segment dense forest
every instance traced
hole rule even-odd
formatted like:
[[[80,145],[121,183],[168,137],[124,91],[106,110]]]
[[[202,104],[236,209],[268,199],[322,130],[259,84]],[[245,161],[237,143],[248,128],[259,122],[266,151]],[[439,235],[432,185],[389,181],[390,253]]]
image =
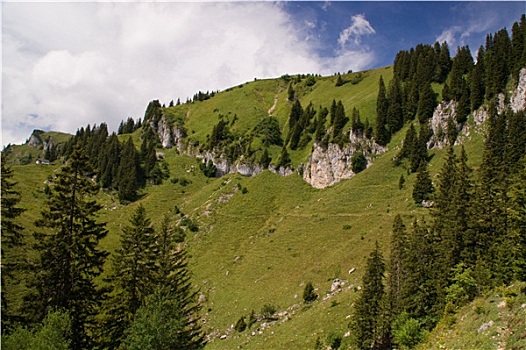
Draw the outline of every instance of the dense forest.
[[[416,173],[412,195],[415,205],[428,207],[428,215],[409,218],[396,214],[392,226],[388,251],[377,244],[368,258],[360,294],[354,305],[350,326],[353,346],[360,349],[414,348],[439,322],[446,320],[461,307],[495,287],[526,280],[526,113],[502,106],[511,87],[517,84],[520,70],[526,67],[526,18],[523,14],[509,32],[505,29],[489,35],[474,59],[468,46],[459,47],[453,58],[447,43],[423,44],[397,54],[394,60],[393,77],[387,84],[381,76],[378,82],[375,120],[362,119],[359,108],[347,113],[341,100],[327,101],[327,107],[300,103],[300,87],[314,86],[317,76],[280,77],[286,84],[290,112],[284,129],[273,115],[261,119],[249,134],[239,135],[233,130],[238,116],[220,115],[198,150],[224,155],[229,160],[244,158],[265,166],[292,167],[290,153],[316,144],[325,149],[331,143],[343,148],[355,136],[386,147],[400,130],[407,130],[392,166],[406,170],[398,185],[403,189],[406,177]],[[19,218],[26,209],[6,157],[9,150],[2,152],[1,174],[2,246],[2,346],[8,349],[202,349],[208,340],[200,318],[200,306],[188,267],[185,236],[198,229],[191,219],[176,207],[167,209],[159,225],[155,225],[144,206],[139,204],[128,222],[121,224],[118,249],[112,254],[100,248],[100,243],[108,234],[107,223],[97,220],[102,209],[95,196],[102,190],[115,194],[123,206],[141,200],[141,189],[159,185],[170,178],[170,170],[160,151],[159,124],[166,110],[181,105],[180,99],[166,107],[156,100],[149,102],[142,122],[129,118],[121,123],[117,133],[110,133],[106,124],[82,127],[66,143],[46,148],[44,158],[63,161],[63,165],[45,185],[45,204],[30,234]],[[429,171],[429,141],[433,133],[429,122],[440,101],[456,101],[456,115],[447,122],[445,160],[434,181]],[[487,113],[482,163],[475,170],[469,166],[467,151],[457,143],[458,133],[469,120],[470,114],[482,107]],[[19,306],[10,305],[5,285],[18,283],[21,275],[27,291]],[[365,153],[359,148],[351,160],[354,174],[367,168]],[[319,298],[312,283],[305,284],[303,301],[307,306]],[[211,160],[202,162],[200,169],[208,179],[219,175]],[[186,104],[199,103],[216,97],[220,92],[199,92]],[[241,333],[257,319],[253,311],[246,324],[243,315],[234,328]],[[361,74],[346,82],[338,73],[335,87],[360,83]],[[270,158],[270,146],[281,148],[279,157]],[[257,149],[251,148],[256,137],[261,141]]]

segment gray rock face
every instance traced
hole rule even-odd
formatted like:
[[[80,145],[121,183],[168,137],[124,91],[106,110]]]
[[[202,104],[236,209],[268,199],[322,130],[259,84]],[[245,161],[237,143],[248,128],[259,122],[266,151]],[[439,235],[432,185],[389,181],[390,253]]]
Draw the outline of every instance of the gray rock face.
[[[457,132],[459,131],[459,127],[456,122],[456,111],[457,103],[454,101],[447,102],[443,101],[436,108],[433,114],[430,124],[431,130],[433,131],[433,135],[428,143],[428,148],[436,147],[441,149],[447,145],[448,123],[451,118],[454,123]]]
[[[520,72],[517,87],[513,93],[510,100],[510,106],[514,112],[521,110],[526,110],[526,68],[522,68]]]
[[[366,157],[368,162],[367,167],[371,164],[373,155],[383,153],[386,149],[370,140],[352,135],[350,138],[351,142],[342,149],[336,144],[329,144],[326,149],[317,144],[314,145],[312,154],[309,158],[308,162],[304,164],[303,179],[316,188],[324,188],[332,185],[344,179],[348,179],[355,175],[352,169],[352,157],[355,152],[361,150]]]
[[[182,129],[176,125],[170,127],[167,121],[164,115],[158,123],[156,130],[161,142],[163,148],[169,149],[176,146],[180,152],[183,146],[183,141],[184,133]],[[152,124],[151,124],[152,128],[156,127]]]

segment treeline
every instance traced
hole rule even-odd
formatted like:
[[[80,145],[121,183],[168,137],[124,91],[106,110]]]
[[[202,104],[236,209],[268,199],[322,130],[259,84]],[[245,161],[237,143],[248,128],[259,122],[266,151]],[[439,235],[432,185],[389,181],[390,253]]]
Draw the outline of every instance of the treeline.
[[[156,185],[169,177],[169,171],[166,163],[157,157],[156,148],[160,147],[160,141],[156,133],[147,122],[142,124],[141,145],[139,151],[135,146],[131,136],[126,141],[121,142],[115,133],[108,135],[108,129],[105,123],[80,128],[76,133],[63,147],[63,155],[66,160],[70,158],[75,147],[79,146],[84,150],[88,161],[98,182],[104,189],[116,191],[121,202],[135,201],[139,189],[149,183]],[[126,125],[133,125],[127,121]]]
[[[402,128],[404,124],[417,118],[421,125],[430,119],[437,104],[437,98],[431,83],[443,84],[442,99],[446,101],[453,100],[457,102],[455,123],[463,124],[471,112],[477,109],[485,102],[489,102],[501,93],[506,94],[506,86],[510,80],[516,82],[521,68],[526,66],[526,19],[523,13],[519,22],[515,22],[512,27],[511,37],[506,29],[487,35],[486,44],[478,49],[475,63],[468,45],[459,47],[454,58],[450,57],[449,47],[446,42],[432,45],[420,44],[411,49],[398,52],[394,61],[394,75],[387,89],[381,77],[379,84],[379,89],[377,101],[377,117],[375,129],[375,141],[382,145],[386,145],[394,133]]]
[[[107,261],[109,253],[100,248],[99,243],[107,234],[106,224],[98,220],[97,214],[103,207],[93,199],[100,187],[92,178],[93,170],[80,144],[76,143],[65,166],[52,178],[48,199],[35,226],[34,240],[23,239],[22,227],[14,222],[23,210],[18,207],[20,200],[10,169],[2,161],[2,228],[3,244],[9,249],[6,255],[2,249],[2,348],[9,349],[123,349],[148,349],[171,348],[202,349],[206,341],[199,325],[196,291],[192,288],[182,244],[185,235],[183,225],[188,225],[189,219],[179,211],[166,213],[156,229],[153,225],[142,205],[136,209],[128,224],[122,227],[120,248],[112,255],[111,261]],[[26,294],[20,307],[9,304],[10,296],[6,295],[5,285],[16,285],[21,274],[25,276]]]

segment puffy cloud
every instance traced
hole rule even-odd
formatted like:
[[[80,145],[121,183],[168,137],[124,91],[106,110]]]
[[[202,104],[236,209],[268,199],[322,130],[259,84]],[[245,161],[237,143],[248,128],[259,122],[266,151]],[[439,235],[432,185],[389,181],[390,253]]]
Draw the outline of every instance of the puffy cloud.
[[[451,48],[455,46],[456,42],[456,35],[462,31],[462,28],[458,26],[453,26],[443,30],[441,34],[436,38],[436,41],[440,43],[447,42],[449,47]]]
[[[255,78],[274,77],[287,73],[332,73],[339,70],[364,68],[373,57],[371,52],[342,46],[332,57],[319,57],[312,39],[307,40],[301,28],[295,25],[282,5],[274,3],[125,3],[3,3],[3,71],[2,144],[24,142],[33,128],[49,129],[72,132],[82,125],[106,122],[114,131],[120,121],[130,116],[137,118],[142,117],[147,103],[154,98],[166,103],[179,97],[184,99],[198,91],[223,89]],[[348,41],[357,42],[362,35],[375,33],[363,15],[353,16],[351,27],[345,30],[343,45]]]
[[[356,45],[360,44],[361,36],[366,35],[375,34],[376,32],[364,15],[360,14],[351,17],[351,25],[342,31],[338,40],[338,43],[343,47],[350,41]]]

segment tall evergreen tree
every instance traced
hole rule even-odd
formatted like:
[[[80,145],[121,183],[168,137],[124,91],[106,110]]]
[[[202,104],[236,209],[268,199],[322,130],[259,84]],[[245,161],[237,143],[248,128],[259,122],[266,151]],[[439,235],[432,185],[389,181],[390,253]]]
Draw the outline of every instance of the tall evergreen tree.
[[[485,51],[483,46],[480,46],[477,55],[477,62],[474,68],[470,77],[470,88],[471,92],[470,96],[471,100],[471,110],[476,110],[481,106],[484,101],[485,91],[485,66],[484,61]]]
[[[138,188],[142,178],[140,167],[140,162],[139,155],[130,137],[123,146],[121,157],[118,170],[118,193],[120,201],[123,202],[132,201],[136,199]]]
[[[378,242],[376,242],[375,248],[367,260],[366,269],[363,279],[363,285],[362,292],[355,305],[354,316],[354,320],[352,326],[353,334],[356,345],[359,349],[374,349],[378,348],[378,344],[382,342],[381,336],[383,335],[379,328],[380,324],[379,317],[381,313],[381,303],[384,296],[384,283],[385,265],[383,257],[379,249]]]
[[[386,90],[382,75],[381,75],[379,82],[379,87],[377,99],[376,112],[377,113],[375,134],[376,142],[381,145],[386,146],[390,139],[389,129],[388,131],[387,127],[387,119],[389,104],[386,94]]]
[[[437,100],[436,94],[433,90],[430,83],[428,83],[423,85],[419,92],[418,111],[418,118],[420,123],[426,123],[432,117],[434,110],[437,105]]]
[[[427,169],[427,162],[421,161],[420,165],[418,169],[417,177],[416,182],[414,186],[412,196],[416,204],[420,204],[424,201],[430,199],[434,189],[429,173]]]
[[[102,272],[107,253],[98,248],[99,241],[106,236],[105,223],[101,223],[96,220],[96,214],[103,207],[91,199],[100,189],[86,174],[92,173],[88,159],[77,145],[74,149],[69,161],[56,176],[53,183],[51,196],[42,212],[42,218],[35,223],[41,230],[35,234],[36,243],[35,247],[40,254],[40,258],[36,266],[35,277],[31,285],[35,288],[26,306],[30,314],[34,315],[36,320],[41,320],[49,311],[62,308],[69,311],[71,317],[72,347],[77,349],[94,347],[91,336],[94,319],[102,297],[102,291],[95,285],[95,280]]]
[[[404,284],[406,279],[406,269],[404,265],[406,259],[407,237],[406,228],[400,215],[397,215],[394,220],[392,232],[390,253],[389,270],[388,289],[391,313],[397,315],[403,311],[402,293]]]
[[[130,221],[130,225],[123,228],[121,235],[121,246],[116,252],[113,258],[111,274],[108,281],[112,283],[114,290],[104,306],[103,324],[101,328],[101,342],[111,348],[117,348],[124,338],[124,332],[131,324],[135,314],[144,302],[147,296],[153,293],[157,278],[156,257],[158,253],[158,247],[156,246],[157,236],[144,207],[140,205],[135,211]]]
[[[390,135],[398,131],[402,128],[404,122],[403,109],[403,103],[402,96],[401,87],[400,83],[397,78],[393,78],[389,84],[388,101],[387,119],[386,120]]]
[[[13,179],[13,173],[10,167],[7,165],[5,152],[1,152],[1,218],[0,222],[1,228],[1,271],[0,275],[1,279],[1,314],[2,330],[6,329],[10,324],[12,312],[8,304],[8,300],[6,296],[6,290],[7,282],[12,282],[16,272],[20,270],[21,266],[21,261],[17,251],[25,246],[25,241],[23,235],[23,228],[17,220],[24,211],[24,209],[18,206],[21,199],[21,194],[15,188],[17,184]]]

